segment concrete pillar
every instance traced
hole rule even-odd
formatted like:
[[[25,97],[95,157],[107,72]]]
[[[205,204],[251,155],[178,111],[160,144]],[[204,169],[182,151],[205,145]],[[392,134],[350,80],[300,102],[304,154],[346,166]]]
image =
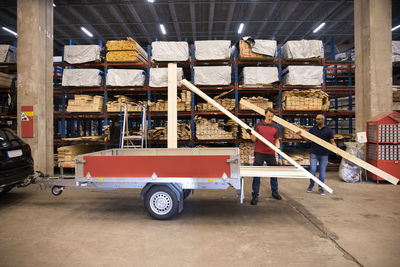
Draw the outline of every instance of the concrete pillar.
[[[392,71],[391,52],[392,48],[391,44],[392,38],[391,32],[392,22],[392,9],[391,0],[354,0],[354,20],[355,42],[355,62],[356,66],[355,81],[355,96],[356,128],[356,132],[365,131],[366,127],[366,121],[380,113],[392,110]]]
[[[30,145],[35,163],[35,169],[53,175],[53,65],[53,0],[18,0],[17,5],[18,53],[17,51],[18,81],[18,133],[21,137],[21,108],[28,106],[33,106],[33,113],[29,113],[33,118],[33,137],[29,138],[22,138]]]

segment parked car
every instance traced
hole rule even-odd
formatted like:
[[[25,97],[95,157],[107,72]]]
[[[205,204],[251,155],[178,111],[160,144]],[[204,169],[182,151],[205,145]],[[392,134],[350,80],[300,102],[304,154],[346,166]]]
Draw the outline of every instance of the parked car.
[[[27,178],[34,173],[33,161],[30,146],[20,139],[14,131],[6,124],[0,124],[0,195],[7,193],[14,187],[27,185],[28,180]]]

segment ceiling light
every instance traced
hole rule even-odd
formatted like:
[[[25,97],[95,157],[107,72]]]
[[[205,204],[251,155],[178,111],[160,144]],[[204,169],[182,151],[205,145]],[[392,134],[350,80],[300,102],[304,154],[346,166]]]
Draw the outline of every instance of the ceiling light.
[[[315,33],[319,31],[319,30],[325,26],[325,22],[321,23],[318,27],[313,30],[313,33]]]
[[[166,34],[166,32],[165,28],[163,24],[160,24],[160,26],[161,30],[164,35]]]
[[[394,27],[390,30],[393,31],[397,29],[400,28],[400,25],[398,25]]]
[[[153,0],[148,0],[148,2],[153,3],[155,1]]]
[[[85,27],[81,27],[81,30],[86,33],[89,37],[93,37],[93,34],[86,29]]]
[[[241,23],[238,30],[238,34],[241,34],[243,29],[244,25],[245,24]]]
[[[16,36],[17,38],[18,34],[17,33],[5,27],[2,27],[2,29]]]
[[[53,7],[57,7],[56,6],[53,2]]]

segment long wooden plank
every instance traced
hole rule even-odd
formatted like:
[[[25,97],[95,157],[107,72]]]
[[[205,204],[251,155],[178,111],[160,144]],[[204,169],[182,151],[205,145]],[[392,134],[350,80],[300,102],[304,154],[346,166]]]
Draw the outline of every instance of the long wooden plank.
[[[288,122],[277,116],[273,116],[273,121],[295,132],[299,132],[300,130],[302,136],[322,146],[346,159],[363,168],[379,176],[395,185],[398,183],[399,179],[390,174],[389,174],[362,160],[333,145],[302,129]],[[264,115],[265,111],[257,106],[245,100],[241,100],[239,103],[253,110],[262,115]]]
[[[313,180],[322,187],[332,194],[333,190],[310,173],[295,161],[283,152],[246,124],[234,115],[219,104],[199,89],[184,78],[181,83],[208,102],[217,108],[226,115],[242,127],[246,129],[250,129],[255,136],[264,143],[288,161],[299,169],[309,178]]]
[[[168,129],[167,133],[168,139],[168,148],[177,148],[177,77],[177,63],[169,63],[168,66],[168,122],[167,120],[168,125]]]

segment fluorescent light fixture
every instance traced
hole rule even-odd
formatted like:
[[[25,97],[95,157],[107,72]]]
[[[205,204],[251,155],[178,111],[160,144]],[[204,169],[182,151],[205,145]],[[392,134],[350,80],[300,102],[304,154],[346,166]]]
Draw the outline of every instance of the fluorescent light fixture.
[[[56,6],[53,2],[53,7],[57,7]]]
[[[81,30],[90,37],[93,37],[93,34],[86,29],[85,27],[81,27]]]
[[[397,29],[400,28],[400,25],[398,25],[394,27],[390,30],[393,31]]]
[[[164,35],[166,34],[166,32],[165,28],[163,24],[160,24],[160,26],[161,30]]]
[[[241,23],[238,30],[238,34],[241,34],[243,29],[244,25],[245,24]]]
[[[318,27],[313,30],[313,33],[315,33],[319,31],[319,30],[325,26],[325,22],[321,23]]]
[[[17,33],[5,27],[2,27],[2,29],[16,36],[17,38],[18,34]]]
[[[155,1],[153,0],[148,0],[148,2],[153,3]]]

